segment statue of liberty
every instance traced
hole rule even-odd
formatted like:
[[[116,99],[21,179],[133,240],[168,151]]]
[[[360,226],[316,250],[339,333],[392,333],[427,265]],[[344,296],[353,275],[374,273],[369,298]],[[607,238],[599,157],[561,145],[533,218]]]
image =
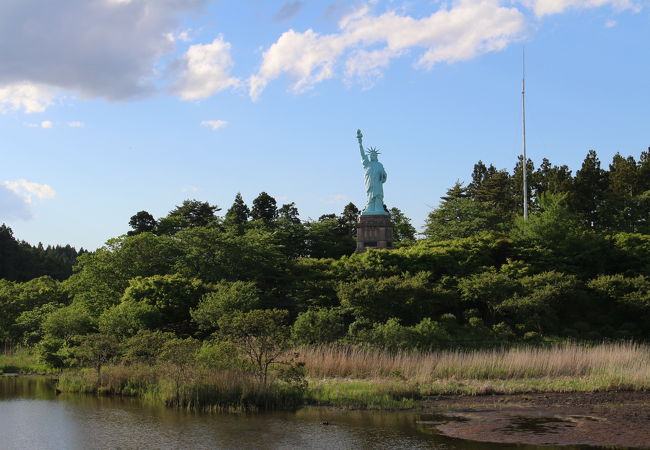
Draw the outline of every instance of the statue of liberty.
[[[365,187],[368,199],[367,205],[361,214],[364,215],[389,215],[384,207],[383,194],[383,185],[387,178],[387,174],[383,166],[378,160],[379,151],[373,147],[368,148],[367,150],[363,148],[361,130],[357,130],[357,138],[359,143],[362,162],[365,172]]]

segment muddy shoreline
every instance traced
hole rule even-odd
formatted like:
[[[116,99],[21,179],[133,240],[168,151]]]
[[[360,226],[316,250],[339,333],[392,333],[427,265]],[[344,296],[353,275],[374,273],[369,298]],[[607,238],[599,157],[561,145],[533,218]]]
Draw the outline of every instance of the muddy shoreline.
[[[520,395],[496,395],[467,397],[441,396],[428,398],[425,403],[425,410],[439,412],[444,411],[450,420],[432,424],[441,434],[451,437],[485,442],[545,445],[587,445],[650,449],[650,392],[577,392],[573,393],[552,393]]]

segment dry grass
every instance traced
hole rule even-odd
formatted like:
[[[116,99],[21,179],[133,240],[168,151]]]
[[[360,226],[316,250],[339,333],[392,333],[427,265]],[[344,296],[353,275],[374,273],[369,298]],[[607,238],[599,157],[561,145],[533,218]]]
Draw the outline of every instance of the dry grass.
[[[500,350],[490,350],[423,352],[404,351],[394,352],[362,347],[324,346],[299,349],[311,379],[345,378],[362,379],[395,378],[414,383],[422,384],[439,383],[445,380],[480,380],[487,381],[543,378],[552,379],[587,379],[610,380],[615,384],[627,384],[650,389],[650,346],[631,343],[615,343],[588,346],[576,344],[566,344],[543,348],[515,348]]]

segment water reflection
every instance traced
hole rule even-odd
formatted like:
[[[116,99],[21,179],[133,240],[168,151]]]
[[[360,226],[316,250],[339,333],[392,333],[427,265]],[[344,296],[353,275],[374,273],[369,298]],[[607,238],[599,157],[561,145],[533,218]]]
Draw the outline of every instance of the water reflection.
[[[212,448],[235,449],[390,449],[398,448],[419,449],[457,449],[462,450],[515,449],[528,450],[551,447],[524,446],[489,444],[446,438],[435,433],[434,423],[443,417],[407,412],[346,411],[322,408],[304,408],[294,412],[282,412],[255,414],[204,414],[181,411],[143,403],[136,400],[64,394],[57,396],[52,381],[46,378],[26,377],[0,377],[0,449],[208,449]],[[578,447],[561,447],[567,450]]]

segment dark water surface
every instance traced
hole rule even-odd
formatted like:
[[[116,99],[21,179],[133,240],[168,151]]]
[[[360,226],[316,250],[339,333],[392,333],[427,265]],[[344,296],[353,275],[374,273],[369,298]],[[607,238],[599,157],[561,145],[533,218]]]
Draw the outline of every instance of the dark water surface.
[[[537,446],[490,444],[447,438],[436,433],[433,425],[440,417],[433,415],[408,412],[346,411],[324,408],[304,408],[297,411],[253,414],[211,414],[193,413],[144,403],[134,399],[123,399],[70,394],[56,395],[52,379],[37,377],[0,377],[0,449],[206,449],[210,448],[239,449],[459,449],[467,450],[516,449],[526,450],[554,448]],[[555,447],[570,450],[579,447]]]

